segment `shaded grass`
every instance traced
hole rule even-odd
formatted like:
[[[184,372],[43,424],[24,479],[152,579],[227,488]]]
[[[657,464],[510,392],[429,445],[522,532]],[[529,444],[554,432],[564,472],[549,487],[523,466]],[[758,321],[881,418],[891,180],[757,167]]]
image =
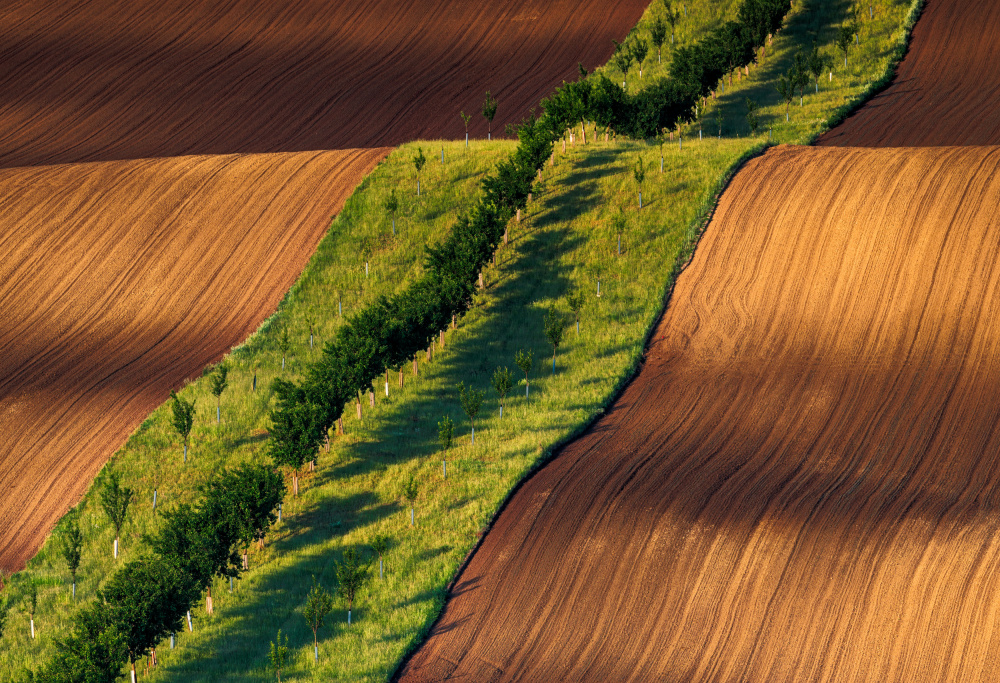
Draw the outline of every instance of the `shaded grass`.
[[[335,437],[330,451],[321,453],[318,471],[304,477],[300,498],[286,500],[283,519],[262,551],[251,551],[251,569],[229,594],[227,584],[215,586],[216,615],[194,610],[195,634],[180,634],[176,651],[160,646],[160,665],[149,680],[271,680],[265,656],[278,627],[290,637],[292,664],[283,674],[290,680],[384,680],[423,637],[443,605],[447,584],[516,483],[601,413],[639,364],[646,339],[680,268],[692,252],[728,172],[767,143],[766,133],[749,139],[741,129],[743,96],[760,97],[763,121],[772,123],[775,141],[808,143],[834,111],[880,77],[893,53],[908,2],[877,3],[885,25],[872,23],[848,69],[818,95],[809,96],[787,126],[773,82],[812,35],[832,36],[830,27],[842,19],[845,3],[804,2],[793,11],[768,60],[714,103],[724,112],[724,137],[697,139],[696,125],[688,126],[683,150],[675,143],[662,148],[665,173],[659,174],[658,146],[642,141],[599,142],[558,153],[555,167],[546,167],[538,196],[486,275],[486,289],[429,364],[421,353],[417,378],[406,365],[404,389],[392,373],[389,397],[376,385],[376,405],[358,422],[351,407],[345,412],[346,435]],[[230,356],[230,389],[223,395],[223,424],[215,425],[215,404],[205,380],[192,381],[181,393],[198,404],[190,463],[182,467],[179,440],[170,430],[168,405],[155,410],[112,460],[138,496],[122,540],[126,559],[141,551],[141,536],[158,528],[150,506],[154,486],[161,507],[192,499],[198,487],[217,469],[264,456],[271,381],[278,376],[295,378],[339,325],[338,301],[347,316],[378,295],[398,291],[420,273],[423,245],[446,234],[457,214],[471,206],[482,174],[514,147],[509,141],[471,143],[427,142],[402,146],[360,184],[276,314]],[[8,593],[18,598],[28,577],[39,582],[38,639],[29,640],[26,614],[16,605],[0,645],[0,680],[43,662],[72,614],[65,566],[51,537]],[[313,578],[332,588],[332,564],[346,548],[363,547],[378,532],[392,537],[384,581],[372,580],[359,597],[350,629],[341,603],[320,634],[321,663],[313,666],[311,636],[300,611]],[[115,563],[110,558],[112,531],[90,491],[78,508],[86,543],[79,587],[80,602],[88,600]],[[541,330],[546,309],[554,302],[568,315],[563,297],[575,287],[587,293],[579,335],[570,327],[551,374],[551,350]],[[517,386],[501,418],[488,381],[497,365],[511,367],[518,348],[533,349],[536,361],[528,400]],[[472,446],[454,386],[459,382],[489,391]],[[448,480],[443,480],[435,424],[447,413],[457,423],[457,442],[448,455]],[[412,473],[421,484],[414,529],[398,486]],[[641,212],[631,171],[639,154],[649,163]],[[421,179],[424,196],[416,200],[412,156],[419,145],[429,158]],[[621,256],[608,218],[622,207],[628,217]],[[382,206],[393,188],[401,199],[395,238]],[[277,341],[286,325],[294,344],[283,373]],[[307,317],[316,318],[316,348],[309,349]]]

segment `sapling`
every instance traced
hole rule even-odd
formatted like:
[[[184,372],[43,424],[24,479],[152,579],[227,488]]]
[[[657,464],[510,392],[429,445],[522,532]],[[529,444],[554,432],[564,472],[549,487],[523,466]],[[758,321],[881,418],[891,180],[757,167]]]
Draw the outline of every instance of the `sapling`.
[[[626,45],[613,40],[615,49],[612,60],[616,66],[623,73],[623,80],[622,84],[623,90],[626,86],[627,80],[627,74],[631,66],[633,56],[631,50]]]
[[[474,389],[466,389],[464,383],[458,384],[460,400],[463,410],[469,418],[472,427],[471,438],[471,443],[474,444],[475,433],[474,428],[474,420],[481,407],[483,399],[483,391]]]
[[[25,608],[28,614],[30,622],[30,634],[33,641],[35,638],[35,632],[34,615],[37,609],[37,585],[34,579],[29,579],[28,584]]]
[[[61,551],[71,575],[72,585],[72,596],[75,601],[77,574],[81,560],[83,539],[81,530],[76,515],[69,515],[62,536]]]
[[[800,107],[804,105],[804,88],[808,86],[810,80],[808,62],[803,57],[801,53],[797,53],[790,73],[794,79],[794,86],[800,89]]]
[[[438,424],[438,435],[442,450],[442,464],[443,478],[447,477],[446,464],[447,452],[451,445],[453,439],[454,429],[454,424],[450,417],[446,415],[442,419]]]
[[[574,316],[577,336],[579,335],[580,325],[580,314],[585,303],[585,297],[584,292],[580,289],[575,289],[574,291],[567,295],[567,303]]]
[[[413,157],[413,161],[417,175],[417,196],[420,196],[420,174],[422,169],[426,163],[426,158],[422,152],[422,148],[418,147],[418,153]]]
[[[631,52],[632,50],[632,55],[639,69],[640,79],[642,78],[642,65],[648,53],[648,45],[644,39],[637,39],[632,45]]]
[[[411,527],[415,525],[414,516],[414,510],[419,491],[418,485],[414,477],[411,475],[407,481],[403,485],[401,489],[402,497],[410,503],[411,507]]]
[[[472,117],[470,114],[466,114],[464,111],[460,111],[460,116],[464,122],[465,128],[465,147],[468,148],[469,144],[469,139],[468,126],[470,121]]]
[[[721,106],[717,106],[715,113],[715,119],[717,124],[718,130],[718,138],[721,139],[722,128],[723,126],[724,118]]]
[[[847,65],[848,53],[851,46],[854,33],[854,29],[850,24],[845,24],[839,27],[836,42],[837,47],[844,53],[844,66],[846,69]]]
[[[314,636],[314,661],[318,663],[318,629],[324,625],[325,618],[333,610],[333,599],[329,592],[317,584],[313,576],[313,585],[307,597],[303,610],[303,615],[312,631]]]
[[[623,234],[627,226],[627,219],[625,215],[624,210],[621,208],[611,216],[611,227],[613,231],[617,236],[617,253],[619,257],[621,255],[622,239]]]
[[[642,209],[642,184],[643,184],[646,172],[644,162],[641,156],[636,159],[636,164],[633,169],[633,176],[637,183],[639,190],[639,208]]]
[[[555,373],[556,367],[556,352],[558,347],[561,342],[565,329],[565,319],[561,314],[556,311],[555,306],[550,306],[544,321],[544,331],[546,336],[553,348],[553,357],[552,372]]]
[[[100,496],[101,507],[115,528],[115,538],[113,548],[113,556],[117,559],[119,551],[119,542],[121,529],[125,522],[129,506],[135,492],[131,489],[121,485],[121,473],[116,470],[111,470],[102,488]]]
[[[822,74],[829,65],[829,60],[820,53],[818,47],[814,44],[813,49],[807,60],[808,70],[812,75],[815,82],[815,88],[817,94],[818,92],[819,84]]]
[[[193,425],[195,406],[195,400],[188,401],[178,396],[175,391],[171,391],[170,397],[172,401],[172,425],[183,441],[183,463],[187,462],[189,438]]]
[[[309,330],[309,340],[310,350],[314,350],[315,323],[316,323],[315,318],[310,315],[306,315],[304,320]]]
[[[529,374],[533,365],[533,351],[531,350],[524,351],[523,349],[519,349],[514,356],[515,363],[525,376],[526,398],[529,396],[530,383],[529,382]]]
[[[390,193],[390,194],[385,203],[385,208],[391,218],[393,235],[396,235],[396,230],[395,215],[399,207],[398,199],[394,187]]]
[[[491,140],[492,122],[496,113],[498,104],[496,99],[491,95],[490,91],[487,91],[484,103],[482,107],[482,115],[488,120],[488,140]]]
[[[789,122],[789,110],[791,102],[794,96],[794,89],[793,80],[789,77],[783,75],[779,77],[776,89],[783,102],[786,104],[786,122]]]
[[[657,16],[654,21],[650,31],[652,44],[656,47],[658,55],[658,63],[661,63],[661,49],[666,37],[666,26],[661,17]]]
[[[383,561],[384,555],[388,553],[390,539],[387,535],[381,534],[376,534],[373,538],[370,544],[373,552],[379,557],[379,568],[380,580],[384,580],[383,565]]]
[[[212,394],[217,398],[217,424],[221,423],[221,396],[228,385],[228,367],[224,362],[218,366],[212,374],[210,382]]]
[[[335,572],[338,583],[338,594],[348,601],[348,625],[350,625],[353,602],[358,591],[362,586],[367,578],[369,565],[362,562],[360,555],[355,549],[350,548],[344,551],[342,562],[335,562]]]
[[[272,668],[276,674],[278,683],[281,683],[281,669],[286,665],[288,654],[288,638],[286,636],[282,645],[281,632],[279,628],[276,641],[271,641],[270,648],[269,658]]]
[[[674,40],[676,24],[680,18],[680,12],[672,7],[672,3],[668,0],[664,2],[665,12],[667,20],[671,27],[671,44],[674,44]]]
[[[279,349],[282,355],[282,361],[281,368],[284,372],[286,363],[286,356],[291,347],[291,343],[288,334],[288,330],[287,325],[282,327],[282,333],[278,343]]]
[[[747,120],[751,135],[755,135],[759,125],[759,120],[757,111],[758,109],[756,102],[749,98],[745,98],[746,120]]]
[[[491,381],[494,389],[497,394],[500,405],[500,417],[502,420],[503,411],[506,397],[513,385],[512,374],[510,370],[506,366],[496,368]]]

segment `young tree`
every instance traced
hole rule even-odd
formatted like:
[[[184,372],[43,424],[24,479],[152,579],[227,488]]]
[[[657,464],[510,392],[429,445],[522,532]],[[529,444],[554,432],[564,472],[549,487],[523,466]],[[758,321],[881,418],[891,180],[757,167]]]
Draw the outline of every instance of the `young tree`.
[[[399,203],[394,187],[390,193],[390,194],[385,203],[385,208],[391,218],[393,235],[397,234],[396,233],[395,215],[399,208]]]
[[[627,74],[631,66],[633,58],[632,51],[625,44],[612,40],[615,46],[615,50],[612,59],[615,65],[623,73],[623,80],[622,84],[623,90],[626,86],[627,80]]]
[[[318,662],[318,631],[324,624],[325,617],[333,610],[333,599],[329,592],[317,584],[314,577],[312,587],[307,597],[303,611],[303,615],[312,631],[314,636],[314,661]]]
[[[34,615],[37,609],[37,585],[34,578],[29,578],[27,585],[27,594],[25,600],[25,610],[29,616],[30,624],[30,631],[31,639],[35,640],[35,632]]]
[[[446,464],[447,452],[451,445],[454,432],[454,424],[450,417],[446,415],[438,424],[439,429],[438,434],[443,453],[442,454],[442,466],[443,476],[445,479],[447,475]]]
[[[383,566],[383,561],[384,555],[388,552],[390,544],[390,540],[388,536],[383,534],[378,534],[373,537],[371,544],[372,550],[379,559],[379,572],[380,580],[384,579]]]
[[[631,47],[632,56],[638,66],[641,80],[642,77],[643,63],[648,53],[648,45],[645,40],[640,38],[634,41]]]
[[[585,303],[585,297],[584,292],[578,288],[567,295],[567,303],[574,316],[577,336],[579,334],[580,318],[580,314]]]
[[[413,161],[417,175],[417,196],[420,196],[420,174],[422,169],[426,163],[426,158],[422,151],[422,148],[418,147],[418,153],[413,157]]]
[[[354,600],[358,591],[366,581],[370,565],[363,562],[357,550],[350,548],[344,551],[343,560],[335,563],[335,572],[338,583],[338,594],[348,601],[348,625],[351,625],[351,614]]]
[[[672,3],[668,0],[664,1],[665,14],[666,18],[671,27],[671,44],[674,45],[674,40],[676,24],[680,20],[681,12],[673,8]]]
[[[497,394],[500,405],[500,417],[502,420],[503,411],[506,397],[513,385],[512,372],[506,367],[497,367],[492,378],[492,386]]]
[[[314,339],[315,325],[316,321],[315,318],[310,315],[306,315],[304,320],[309,330],[309,340],[310,350],[313,350],[314,346]]]
[[[100,493],[101,507],[115,528],[115,539],[113,549],[114,558],[118,557],[120,533],[126,519],[128,508],[135,492],[131,489],[121,485],[121,474],[116,470],[110,470]]]
[[[269,658],[272,668],[276,674],[278,683],[281,683],[281,669],[284,668],[287,661],[288,651],[288,639],[286,634],[284,644],[282,644],[281,631],[279,628],[276,641],[271,641],[270,648]]]
[[[411,475],[407,481],[403,485],[401,489],[402,497],[410,503],[411,507],[411,527],[414,526],[414,513],[415,503],[418,497],[419,492],[419,488],[415,478]]]
[[[808,58],[807,65],[809,73],[812,75],[815,82],[815,91],[818,92],[820,78],[829,65],[829,60],[821,54],[818,47],[814,44],[813,48]]]
[[[461,403],[463,410],[469,418],[472,426],[472,434],[471,443],[474,444],[474,438],[475,434],[474,427],[474,420],[480,409],[482,404],[484,391],[473,389],[466,390],[463,382],[458,385]]]
[[[642,157],[640,156],[636,159],[636,164],[633,169],[633,176],[637,183],[639,190],[639,208],[642,209],[642,184],[643,184],[646,172],[644,163]]]
[[[498,104],[496,99],[491,95],[490,91],[487,91],[484,103],[482,107],[482,115],[488,120],[488,140],[491,140],[492,121],[493,121],[496,113]]]
[[[61,551],[71,575],[72,583],[72,596],[75,601],[77,573],[81,560],[83,539],[82,534],[76,514],[70,514],[68,518],[61,539]]]
[[[847,67],[848,54],[855,31],[854,27],[849,24],[845,24],[839,27],[836,42],[837,47],[844,53],[844,66]]]
[[[217,398],[217,424],[221,423],[221,396],[229,384],[227,379],[229,368],[224,362],[216,367],[215,371],[212,373],[210,382],[212,394]]]
[[[527,398],[529,394],[530,385],[529,380],[529,374],[533,365],[533,350],[524,351],[523,349],[519,349],[514,356],[515,363],[518,367],[525,375],[526,397]]]
[[[791,76],[794,80],[794,86],[800,90],[800,106],[804,105],[804,88],[808,86],[810,80],[807,60],[803,58],[802,54],[799,51],[795,56],[793,65],[790,72]]]
[[[661,17],[657,16],[654,21],[650,30],[651,36],[651,41],[654,47],[656,47],[658,56],[658,63],[662,63],[661,56],[661,49],[666,37],[666,26]]]
[[[175,391],[171,391],[170,397],[172,401],[172,424],[175,430],[182,439],[183,443],[183,462],[186,463],[187,459],[189,439],[193,426],[195,407],[195,400],[187,401],[179,397]]]
[[[791,102],[794,96],[794,87],[792,78],[781,75],[776,88],[782,100],[786,105],[786,122],[789,121],[789,110]]]
[[[553,374],[555,373],[556,365],[556,351],[562,339],[566,325],[566,321],[563,315],[557,312],[553,304],[548,311],[544,323],[544,331],[546,336],[553,348]]]
[[[472,116],[470,114],[466,114],[464,111],[460,111],[460,116],[464,122],[465,128],[465,145],[467,149],[469,145],[469,140],[468,125],[471,120]]]
[[[617,251],[619,257],[621,254],[622,236],[627,226],[627,220],[623,208],[620,208],[617,212],[612,215],[611,222],[611,227],[613,231],[617,236]]]
[[[289,338],[287,325],[282,327],[282,333],[278,343],[279,349],[282,355],[282,363],[281,368],[284,372],[286,363],[286,357],[291,347],[291,343]]]
[[[751,136],[755,135],[759,125],[758,110],[758,106],[756,102],[749,98],[745,98],[746,119],[749,127]]]
[[[717,106],[715,112],[715,119],[717,124],[718,130],[718,136],[721,140],[721,136],[724,119],[723,112],[721,106]]]

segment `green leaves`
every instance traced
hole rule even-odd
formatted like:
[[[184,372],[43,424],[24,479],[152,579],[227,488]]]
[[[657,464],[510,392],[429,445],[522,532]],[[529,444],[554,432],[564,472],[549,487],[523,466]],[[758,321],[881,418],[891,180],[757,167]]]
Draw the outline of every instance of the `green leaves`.
[[[419,492],[419,486],[414,476],[411,475],[402,486],[400,491],[403,498],[411,504],[411,507],[416,502]]]
[[[502,404],[513,385],[513,380],[511,371],[506,367],[497,367],[492,377],[491,382],[501,404]]]
[[[367,579],[371,563],[364,562],[359,552],[351,547],[343,552],[342,561],[335,561],[335,573],[338,585],[338,595],[348,600],[348,609],[352,609],[353,601],[358,591]]]
[[[186,444],[193,427],[195,404],[195,400],[187,401],[177,395],[175,391],[171,391],[170,398],[172,402],[171,406],[172,412],[172,424],[175,430]]]
[[[533,366],[533,353],[530,349],[526,351],[520,348],[515,354],[515,363],[518,367],[525,375],[526,381]]]
[[[281,669],[285,667],[288,655],[288,639],[286,635],[282,644],[281,631],[279,628],[276,640],[270,643],[269,661],[280,683]]]
[[[467,390],[463,382],[458,385],[460,401],[464,412],[473,422],[481,407],[483,401],[484,395],[483,391],[471,388]]]
[[[73,580],[75,583],[77,571],[81,562],[83,538],[76,513],[70,513],[67,517],[61,534],[60,543],[61,554],[66,561]]]
[[[228,386],[228,375],[229,367],[224,363],[220,363],[210,377],[210,385],[212,394],[218,399]]]
[[[450,447],[452,443],[454,432],[454,424],[450,417],[445,415],[438,424],[438,434],[439,442],[443,451],[447,451]]]
[[[548,310],[544,322],[544,334],[555,350],[561,342],[566,328],[566,319],[564,315],[558,311],[553,304]]]
[[[498,105],[497,100],[492,96],[490,91],[486,92],[484,103],[482,107],[482,114],[491,124],[496,114]]]
[[[101,507],[115,528],[115,535],[120,537],[120,532],[126,518],[128,508],[134,495],[134,491],[121,485],[121,473],[115,470],[110,470],[100,493]]]
[[[329,592],[317,584],[314,576],[313,581],[313,585],[307,597],[303,610],[303,615],[314,635],[314,645],[316,645],[318,629],[324,625],[324,621],[326,617],[333,609],[333,599]]]
[[[425,156],[422,151],[422,148],[418,147],[418,153],[413,157],[413,161],[417,174],[419,175],[427,160]]]

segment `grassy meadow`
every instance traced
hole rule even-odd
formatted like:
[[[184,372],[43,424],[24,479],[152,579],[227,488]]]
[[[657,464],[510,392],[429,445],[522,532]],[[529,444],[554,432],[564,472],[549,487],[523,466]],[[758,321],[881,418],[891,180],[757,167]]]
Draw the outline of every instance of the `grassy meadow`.
[[[140,679],[152,681],[271,681],[266,653],[279,628],[289,637],[290,659],[281,680],[385,681],[432,624],[446,597],[446,586],[514,485],[603,410],[633,371],[679,267],[689,256],[727,174],[744,158],[772,142],[807,143],[823,129],[828,118],[882,75],[910,7],[909,0],[874,2],[875,20],[863,22],[860,45],[852,49],[848,65],[792,106],[789,124],[773,84],[800,48],[818,37],[827,50],[848,3],[798,0],[766,60],[709,105],[701,140],[697,123],[685,127],[683,148],[676,139],[660,148],[655,141],[599,140],[558,149],[521,223],[511,223],[509,244],[501,247],[471,310],[433,351],[432,360],[421,352],[415,377],[409,364],[390,374],[388,397],[382,380],[374,385],[375,408],[364,399],[362,420],[351,405],[344,413],[345,434],[334,435],[315,472],[304,474],[298,499],[289,495],[263,550],[250,550],[250,570],[230,588],[220,581],[214,588],[215,615],[193,610],[194,633],[179,633],[175,650],[162,643],[156,669],[139,668]],[[151,507],[155,488],[159,511],[195,498],[198,487],[220,468],[266,456],[268,413],[274,403],[272,379],[298,377],[344,318],[378,296],[400,290],[420,272],[424,246],[446,234],[458,214],[472,205],[482,176],[515,147],[512,141],[418,142],[399,147],[360,184],[278,311],[228,359],[230,386],[222,396],[220,425],[207,378],[193,378],[179,394],[197,402],[189,463],[182,465],[180,440],[171,430],[169,404],[155,411],[110,461],[137,494],[121,541],[125,560],[142,551],[142,536],[156,529],[159,516]],[[4,592],[12,603],[0,643],[0,680],[15,680],[44,660],[69,623],[73,605],[56,532]],[[375,573],[359,596],[349,628],[343,599],[319,632],[319,664],[313,662],[312,635],[301,612],[313,580],[334,591],[333,567],[345,549],[358,548],[371,559],[368,543],[379,532],[391,537],[383,581]],[[85,538],[77,601],[89,600],[116,563],[111,556],[113,530],[100,509],[97,493],[107,468],[76,510]],[[569,317],[566,295],[576,289],[586,294],[578,331],[569,323],[552,372],[552,350],[542,328],[550,304]],[[696,37],[738,3],[692,1],[676,39]],[[474,444],[455,387],[460,382],[485,392]],[[502,365],[520,379],[508,398],[502,417],[489,378]],[[457,426],[444,479],[437,424],[447,414]],[[24,589],[29,579],[38,585],[37,638],[30,639]],[[534,352],[529,398],[513,356],[520,348]],[[748,96],[762,104],[759,135],[749,137],[743,101]],[[412,475],[419,484],[414,527],[399,488]],[[412,158],[419,146],[427,157],[418,198]],[[394,236],[384,203],[393,190],[400,200]],[[633,170],[640,157],[646,167],[641,211]],[[620,256],[612,217],[621,211],[626,218]],[[292,344],[283,369],[280,342],[285,329]],[[708,134],[721,110],[722,136]],[[659,5],[655,2],[639,25],[640,34]],[[644,78],[656,75],[648,60]]]

